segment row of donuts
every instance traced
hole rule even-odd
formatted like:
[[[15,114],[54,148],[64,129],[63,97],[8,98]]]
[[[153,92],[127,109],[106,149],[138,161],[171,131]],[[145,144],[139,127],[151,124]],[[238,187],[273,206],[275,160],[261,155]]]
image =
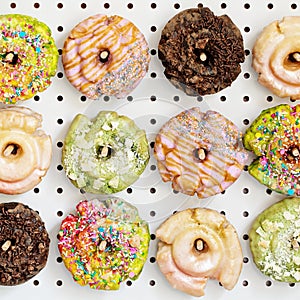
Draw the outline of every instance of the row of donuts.
[[[138,218],[136,210],[122,200],[110,198],[106,202],[96,201],[78,203],[76,216],[68,216],[61,226],[59,246],[65,264],[79,284],[89,284],[92,288],[105,289],[117,289],[120,282],[128,278],[136,279],[146,259],[149,240],[149,234],[146,223]],[[197,194],[201,199],[221,192],[237,179],[247,157],[247,153],[239,143],[241,135],[236,126],[217,112],[202,113],[196,107],[174,117],[162,128],[156,139],[155,153],[163,181],[172,181],[174,189],[190,195]],[[175,214],[156,232],[161,241],[157,256],[161,269],[171,284],[181,290],[198,296],[203,295],[203,289],[208,278],[218,279],[225,288],[231,289],[237,281],[242,263],[241,249],[234,228],[219,214],[210,210],[198,209]],[[143,171],[149,159],[148,145],[144,132],[125,116],[119,116],[113,112],[101,112],[93,122],[80,114],[74,119],[64,143],[63,164],[68,176],[76,186],[93,193],[114,193],[133,183]],[[262,112],[242,137],[246,149],[253,151],[258,157],[249,167],[249,172],[272,189],[290,195],[299,195],[297,169],[299,152],[297,140],[298,124],[298,106],[291,108],[285,104]],[[166,70],[166,75],[174,85],[182,89],[189,95],[196,93],[206,94],[198,85],[198,78],[184,78],[190,72],[180,64],[179,70],[173,70],[179,60],[174,51],[164,49],[179,42],[170,34],[181,25],[183,33],[193,36],[187,41],[198,50],[188,54],[180,53],[180,61],[191,62],[191,70],[200,59],[199,75],[214,76],[207,70],[223,70],[226,63],[210,59],[214,52],[208,52],[210,38],[200,38],[188,30],[190,22],[195,22],[191,15],[202,20],[201,27],[208,23],[219,25],[224,22],[226,34],[232,35],[231,40],[241,41],[241,36],[228,18],[217,18],[206,8],[199,7],[178,15],[166,27],[162,35],[167,46],[158,49]],[[86,78],[96,79],[99,74],[92,74],[95,70],[86,65],[80,77],[81,72],[76,67],[79,53],[89,60],[90,66],[94,66],[95,58],[105,65],[105,71],[99,75],[115,73],[107,64],[114,62],[120,63],[120,49],[97,49],[97,38],[92,34],[87,36],[88,28],[106,35],[111,32],[102,26],[113,23],[118,29],[123,20],[118,18],[110,20],[91,17],[87,23],[81,24],[71,32],[68,42],[70,56],[62,59],[68,61],[70,73],[66,76],[82,92],[92,98],[115,90],[113,84],[121,82],[123,78],[106,79],[94,87]],[[253,237],[254,247],[260,249],[258,256],[264,258],[257,264],[265,273],[275,279],[293,282],[299,280],[298,237],[297,229],[288,231],[283,258],[278,262],[279,254],[269,248],[272,233],[284,232],[281,224],[294,228],[298,225],[293,221],[299,213],[299,201],[295,198],[288,206],[282,205],[282,222],[272,220],[274,213],[265,220],[260,220],[252,235],[258,234],[259,238]],[[33,112],[21,107],[4,107],[3,112],[10,122],[3,124],[4,129],[19,128],[13,139],[3,142],[3,155],[10,164],[16,157],[28,160],[22,155],[31,153],[30,147],[47,150],[37,154],[41,170],[33,172],[38,180],[46,173],[49,160],[49,136],[38,130],[41,139],[26,144],[21,138],[20,129],[32,134],[40,127],[41,118]],[[22,224],[20,217],[33,215],[34,221],[39,218],[28,208],[12,203],[2,211],[1,217],[7,225],[13,219],[16,226],[6,225],[2,233],[9,234],[1,238],[1,249],[7,259],[15,256],[16,241],[25,242],[25,256],[41,254],[45,263],[48,242],[45,232],[33,247],[17,224]],[[28,99],[37,91],[36,86],[44,88],[44,73],[31,73],[27,70],[22,73],[23,82],[25,74],[34,74],[39,81],[31,81],[25,89],[19,89],[10,82],[7,87],[15,89],[3,102],[12,103],[17,99],[10,95],[27,94]],[[20,54],[7,47],[3,57],[4,65],[11,70],[26,57],[21,46]],[[26,35],[25,31],[11,32],[8,28],[7,41],[15,37],[21,39],[25,37],[38,54],[42,51],[41,41]],[[134,62],[129,67],[136,75],[145,74],[145,59],[136,64],[136,59],[130,49],[126,49],[127,59]],[[30,258],[26,263],[26,281],[42,268],[33,264]],[[0,278],[2,283],[21,283],[17,276],[4,271]],[[295,50],[286,62],[291,70],[297,65]],[[212,92],[217,92],[225,86],[219,79],[225,77],[224,73],[214,84],[218,88]],[[128,91],[124,84],[115,96],[123,97]],[[133,31],[139,37],[133,26],[125,21],[124,31]],[[203,270],[203,262],[214,260],[214,264],[207,270]],[[195,266],[183,261],[188,255],[195,259]],[[95,47],[91,52],[93,57],[87,57],[90,39]],[[238,62],[234,67],[234,80],[241,70]],[[36,60],[41,65],[49,65],[45,56]],[[128,76],[128,69],[119,66],[124,75]],[[282,250],[282,243],[272,240],[272,247],[277,243]],[[10,78],[18,79],[20,75],[11,73]],[[6,169],[5,176],[10,176],[12,169]],[[212,61],[217,61],[216,69],[212,69]],[[79,39],[84,41],[82,47],[77,45]],[[172,232],[180,232],[180,238],[174,236]],[[122,170],[122,174],[116,176],[115,170]],[[138,82],[130,78],[131,83],[135,86]],[[143,51],[144,42],[137,48]],[[29,31],[37,27],[27,25]],[[17,183],[10,191],[17,191]],[[211,92],[212,88],[205,84],[207,90]],[[180,228],[174,229],[175,224],[180,224]],[[8,265],[0,265],[6,271]],[[115,132],[121,133],[116,140]],[[228,228],[223,233],[219,228]],[[187,248],[187,244],[192,244],[193,248]],[[22,118],[15,118],[17,112]],[[45,74],[51,74],[50,68]],[[124,156],[128,159],[124,165]],[[98,161],[102,161],[100,169]],[[181,73],[182,68],[186,74]]]
[[[208,8],[200,6],[182,11],[169,20],[162,31],[158,47],[158,56],[165,68],[164,74],[175,87],[180,89],[190,96],[213,94],[231,85],[241,72],[241,65],[245,58],[243,38],[238,28],[227,15],[217,16]],[[62,61],[66,77],[73,86],[90,99],[97,99],[102,95],[114,96],[118,98],[123,98],[136,88],[148,71],[150,59],[148,44],[144,36],[132,22],[120,16],[110,16],[97,14],[82,21],[72,29],[65,41],[62,53]],[[37,93],[43,91],[51,85],[51,78],[55,75],[58,61],[58,51],[49,27],[35,18],[18,14],[0,15],[1,33],[1,71],[0,102],[13,104],[33,97]],[[268,87],[272,92],[281,97],[300,98],[300,88],[298,79],[300,54],[297,50],[298,32],[294,29],[300,27],[300,17],[284,17],[281,21],[275,21],[264,28],[253,47],[253,66],[259,75],[258,81]]]

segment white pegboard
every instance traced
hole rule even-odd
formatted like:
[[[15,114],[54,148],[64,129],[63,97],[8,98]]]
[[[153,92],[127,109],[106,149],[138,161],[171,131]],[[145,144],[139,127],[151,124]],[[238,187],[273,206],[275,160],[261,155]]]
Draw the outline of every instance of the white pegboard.
[[[181,300],[194,298],[171,288],[160,272],[155,261],[156,239],[152,236],[148,260],[138,281],[123,283],[120,290],[108,292],[91,290],[87,287],[81,287],[75,283],[61,261],[57,247],[57,235],[61,221],[68,213],[73,212],[76,204],[85,197],[89,198],[93,195],[82,195],[67,179],[60,163],[62,143],[71,121],[77,113],[85,113],[91,117],[101,110],[115,110],[132,118],[140,127],[145,129],[150,143],[152,142],[161,125],[170,117],[185,109],[198,105],[204,110],[210,109],[218,111],[231,119],[243,132],[262,109],[281,103],[292,103],[287,99],[279,99],[257,83],[257,76],[251,67],[251,50],[255,40],[262,28],[269,23],[286,15],[300,15],[300,1],[278,0],[271,1],[255,0],[206,0],[201,2],[217,14],[228,14],[240,29],[243,35],[247,54],[245,62],[242,66],[242,72],[232,86],[214,95],[205,96],[203,100],[186,96],[170,84],[163,76],[163,68],[157,57],[157,46],[162,28],[171,17],[183,9],[197,6],[200,1],[190,0],[175,1],[171,0],[81,0],[35,0],[0,0],[0,14],[13,13],[21,13],[36,17],[47,24],[52,30],[57,46],[61,49],[64,41],[72,27],[85,18],[96,13],[118,14],[134,22],[146,36],[151,49],[151,64],[147,76],[133,93],[125,99],[119,99],[104,97],[97,101],[88,100],[83,97],[72,87],[64,76],[63,69],[60,60],[57,75],[49,89],[23,104],[42,114],[44,119],[43,127],[53,138],[53,158],[49,172],[42,182],[33,190],[18,196],[1,195],[1,202],[10,201],[20,201],[39,211],[50,234],[51,240],[50,254],[46,268],[26,284],[14,287],[0,287],[0,300],[23,299],[71,299],[120,299],[146,300],[171,298],[175,300]],[[116,195],[138,206],[141,216],[149,221],[152,234],[160,223],[174,211],[188,207],[205,206],[221,211],[236,228],[240,237],[244,256],[244,263],[240,278],[235,288],[231,291],[225,291],[216,281],[209,281],[204,299],[224,300],[229,299],[251,299],[255,297],[262,299],[293,299],[300,294],[299,286],[275,282],[261,274],[252,263],[247,234],[253,220],[264,208],[285,197],[275,193],[271,193],[263,186],[259,184],[246,172],[223,194],[204,200],[173,193],[169,184],[161,182],[151,148],[151,157],[148,167],[139,180],[127,190]]]

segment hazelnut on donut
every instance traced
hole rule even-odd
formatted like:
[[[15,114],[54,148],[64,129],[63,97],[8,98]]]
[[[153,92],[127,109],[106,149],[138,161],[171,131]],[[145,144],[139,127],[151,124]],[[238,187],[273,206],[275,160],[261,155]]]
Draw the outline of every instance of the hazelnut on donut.
[[[52,155],[52,146],[51,137],[47,135],[40,129],[42,120],[42,116],[28,108],[18,106],[8,106],[0,109],[0,192],[7,194],[19,194],[28,191],[38,184],[49,168]]]
[[[160,240],[156,257],[158,265],[161,271],[172,286],[177,289],[193,296],[203,296],[205,287],[208,279],[215,279],[219,281],[225,289],[229,290],[233,289],[237,282],[242,268],[242,262],[243,258],[240,243],[236,232],[234,228],[226,219],[223,215],[214,210],[203,208],[197,208],[193,209],[188,209],[177,213],[168,218],[156,231],[156,235]]]
[[[288,16],[277,22],[277,20],[266,26],[257,39],[253,48],[253,59],[252,64],[258,75],[258,81],[263,85],[269,89],[275,94],[280,97],[289,97],[295,100],[300,98],[300,16]]]

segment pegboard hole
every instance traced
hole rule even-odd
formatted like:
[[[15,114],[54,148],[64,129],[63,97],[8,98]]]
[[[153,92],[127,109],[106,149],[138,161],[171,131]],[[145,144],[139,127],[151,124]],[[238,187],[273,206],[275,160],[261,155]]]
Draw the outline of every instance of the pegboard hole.
[[[244,280],[242,283],[242,285],[246,287],[247,285],[248,287],[248,283],[249,284],[247,280]]]
[[[174,6],[175,9],[180,9],[180,4],[179,3],[175,3]]]
[[[57,165],[57,169],[58,171],[62,171],[63,170],[63,166],[61,165]]]
[[[273,97],[269,95],[269,97],[268,95],[266,99],[268,102],[272,102],[273,101]]]
[[[273,9],[274,5],[271,3],[270,3],[267,5],[268,9]]]
[[[151,171],[155,171],[156,169],[156,165],[151,165],[150,168]]]
[[[297,9],[297,4],[293,3],[292,5],[291,3],[291,8],[293,9]]]
[[[39,188],[34,188],[33,192],[34,190],[34,193],[38,194],[39,192]]]
[[[226,215],[225,211],[220,211],[220,215],[221,214],[225,216]]]
[[[106,95],[106,96],[103,97],[103,99],[106,103],[107,102],[110,100],[110,97]]]
[[[243,263],[248,263],[249,262],[249,258],[248,257],[244,257],[243,259]]]
[[[243,236],[243,240],[248,240],[249,238],[248,234],[244,234]]]
[[[150,55],[154,55],[152,56],[156,55],[157,52],[156,49],[151,49],[150,53],[152,54]]]
[[[249,98],[250,100],[249,96],[244,96],[243,99],[244,102],[249,102]]]
[[[86,9],[87,8],[87,4],[85,3],[81,3],[81,7],[82,9]]]
[[[41,100],[40,99],[40,98],[37,94],[35,97],[34,95],[34,100],[37,101]]]
[[[155,142],[150,142],[150,146],[153,150],[155,143]]]
[[[155,280],[150,280],[149,283],[150,286],[155,286],[156,283]]]
[[[58,194],[62,194],[63,192],[63,188],[59,187],[58,189],[57,187],[57,192]]]
[[[153,102],[157,100],[156,96],[152,95],[150,98],[151,101]]]
[[[132,281],[128,280],[126,282],[127,287],[128,286],[132,286]]]
[[[243,169],[246,173],[248,170],[248,165],[245,165]]]
[[[243,122],[244,125],[249,125],[249,123],[250,123],[248,119],[244,119]]]
[[[63,7],[63,3],[58,3],[57,6],[58,9],[62,9]]]
[[[57,215],[58,217],[62,217],[63,216],[63,212],[61,211],[57,211]]]
[[[249,9],[250,8],[250,4],[249,3],[245,3],[244,6],[245,9]]]
[[[243,214],[244,217],[248,217],[249,216],[249,212],[248,211],[244,211]]]
[[[149,213],[151,217],[153,217],[157,214],[156,213],[155,211],[150,211],[150,213]]]
[[[245,74],[243,75],[245,79],[249,79],[250,78],[250,74],[246,72],[247,73],[243,73]]]
[[[57,286],[62,286],[63,284],[62,280],[57,280],[56,283]]]
[[[154,257],[150,257],[149,261],[151,262],[149,263],[155,263],[156,262],[156,258]]]
[[[62,49],[58,49],[58,53],[61,57],[62,53]]]
[[[244,26],[244,32],[248,33],[249,31],[250,33],[250,27],[246,26],[245,28]]]
[[[105,9],[109,9],[110,8],[110,4],[108,3],[104,3],[104,7]]]
[[[57,96],[57,100],[61,102],[62,100],[63,102],[63,96],[59,95]]]
[[[64,29],[63,26],[58,26],[57,29],[58,32],[63,32]]]
[[[156,235],[155,234],[151,234],[150,237],[151,240],[155,240],[156,239]]]
[[[179,96],[174,96],[173,99],[176,103],[177,102],[180,100]]]
[[[133,8],[133,4],[132,3],[128,3],[127,6],[128,9],[132,9]]]
[[[157,5],[156,3],[151,3],[151,8],[154,9],[158,6]]]
[[[16,3],[11,3],[10,6],[13,10],[14,9],[16,8]]]
[[[156,123],[156,119],[152,118],[151,120],[150,118],[150,124],[155,125]]]
[[[132,188],[127,188],[127,190],[126,190],[128,194],[131,194],[132,192]]]
[[[154,26],[154,25],[150,27],[151,32],[156,32],[157,29],[156,26]]]
[[[34,3],[33,7],[34,5],[34,8],[38,9],[40,6],[41,5],[37,2],[35,3]]]
[[[57,77],[61,79],[61,78],[65,77],[64,76],[62,72],[58,72],[57,75]]]
[[[179,191],[175,190],[173,190],[174,195],[175,194],[179,194]]]
[[[86,96],[81,96],[80,99],[83,103],[84,102],[87,100]]]
[[[59,141],[58,143],[57,141],[57,146],[58,148],[62,148],[63,146],[63,142]]]
[[[150,188],[150,193],[152,194],[156,193],[156,189],[154,188]]]
[[[197,100],[198,102],[202,102],[203,101],[203,97],[201,96],[197,96]]]
[[[221,96],[220,99],[223,103],[224,102],[226,101],[226,96]]]
[[[226,3],[221,3],[221,8],[224,9],[227,7]]]
[[[291,287],[295,287],[295,283],[289,283],[290,288]]]
[[[251,51],[249,49],[245,49],[245,55],[248,56],[250,55]]]
[[[133,102],[133,97],[131,96],[127,96],[127,101],[131,102],[132,100]]]
[[[61,257],[57,257],[56,260],[58,263],[62,263],[63,261]]]
[[[33,283],[34,286],[38,286],[39,285],[39,281],[38,280],[34,280]]]
[[[244,188],[243,191],[244,194],[248,194],[249,193],[249,189],[248,188]]]
[[[273,283],[269,280],[268,279],[265,283],[267,287],[270,287],[272,284]]]
[[[63,123],[63,119],[59,118],[58,120],[57,118],[57,124],[62,125]]]
[[[272,190],[270,189],[266,189],[266,193],[269,195],[273,194],[272,193]]]

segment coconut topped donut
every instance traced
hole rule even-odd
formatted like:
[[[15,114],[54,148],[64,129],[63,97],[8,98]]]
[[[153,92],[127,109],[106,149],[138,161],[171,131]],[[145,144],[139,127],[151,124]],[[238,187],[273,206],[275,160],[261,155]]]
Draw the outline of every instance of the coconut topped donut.
[[[244,62],[244,53],[243,38],[238,28],[227,15],[217,16],[208,8],[199,4],[197,8],[193,8],[187,9],[177,14],[169,20],[162,31],[158,47],[158,55],[165,69],[164,74],[174,86],[182,90],[187,94],[192,96],[199,95],[214,94],[231,85],[240,73],[241,69],[240,64]]]
[[[64,44],[62,60],[66,75],[72,85],[89,98],[96,99],[103,95],[112,95],[118,98],[123,98],[132,91],[146,74],[150,60],[150,56],[147,42],[144,36],[135,25],[128,20],[116,15],[112,16],[97,14],[84,20],[74,27],[70,33]]]
[[[300,222],[299,218],[300,214],[300,198],[287,198],[276,203],[266,209],[260,214],[258,216],[253,223],[249,234],[250,242],[250,246],[254,261],[256,265],[261,272],[275,280],[285,282],[300,282]]]
[[[285,17],[280,21],[275,21],[265,27],[257,39],[253,48],[253,60],[252,64],[258,75],[258,81],[263,85],[270,89],[273,93],[280,97],[289,97],[292,99],[300,99],[300,16],[288,16],[290,17]]]
[[[157,160],[159,170],[163,181],[171,181],[173,189],[189,195],[197,194],[198,198],[205,198],[220,193],[230,186],[239,176],[248,156],[241,144],[241,133],[235,125],[229,120],[217,112],[209,111],[205,113],[201,112],[199,108],[195,107],[182,112],[165,123],[160,130],[155,139],[154,154]]]
[[[66,174],[75,186],[89,193],[104,194],[109,194],[118,192],[124,189],[136,181],[145,169],[149,159],[149,151],[148,142],[144,131],[137,127],[133,120],[125,116],[119,116],[116,112],[108,111],[102,111],[92,120],[85,116],[80,114],[75,117],[66,136],[62,156],[62,161]]]
[[[227,221],[225,217],[216,211],[210,209],[201,208],[189,209],[177,213],[168,218],[156,231],[156,235],[159,240],[156,259],[161,271],[172,286],[177,289],[194,296],[203,296],[206,284],[209,279],[215,279],[219,281],[225,289],[231,290],[237,283],[242,267],[242,251],[237,234],[233,226]]]
[[[77,283],[81,285],[89,285],[92,289],[114,290],[119,289],[120,283],[128,279],[136,280],[142,270],[147,258],[150,236],[147,223],[139,217],[137,209],[125,201],[118,198],[111,197],[105,200],[94,199],[90,201],[81,201],[76,208],[77,210],[76,215],[68,215],[63,221],[59,233],[59,240],[58,245],[63,261]]]
[[[0,43],[0,101],[11,104],[21,100],[25,100],[33,97],[36,93],[41,92],[48,88],[51,83],[51,77],[55,75],[58,61],[58,51],[54,41],[51,35],[51,31],[46,24],[39,21],[35,18],[28,16],[16,14],[11,14],[7,15],[0,15],[0,32],[1,36]]]
[[[41,130],[42,116],[28,108],[17,106],[6,106],[0,110],[0,192],[7,194],[18,194],[23,193],[31,189],[39,183],[46,174],[50,165],[52,154],[52,146],[51,137]]]

